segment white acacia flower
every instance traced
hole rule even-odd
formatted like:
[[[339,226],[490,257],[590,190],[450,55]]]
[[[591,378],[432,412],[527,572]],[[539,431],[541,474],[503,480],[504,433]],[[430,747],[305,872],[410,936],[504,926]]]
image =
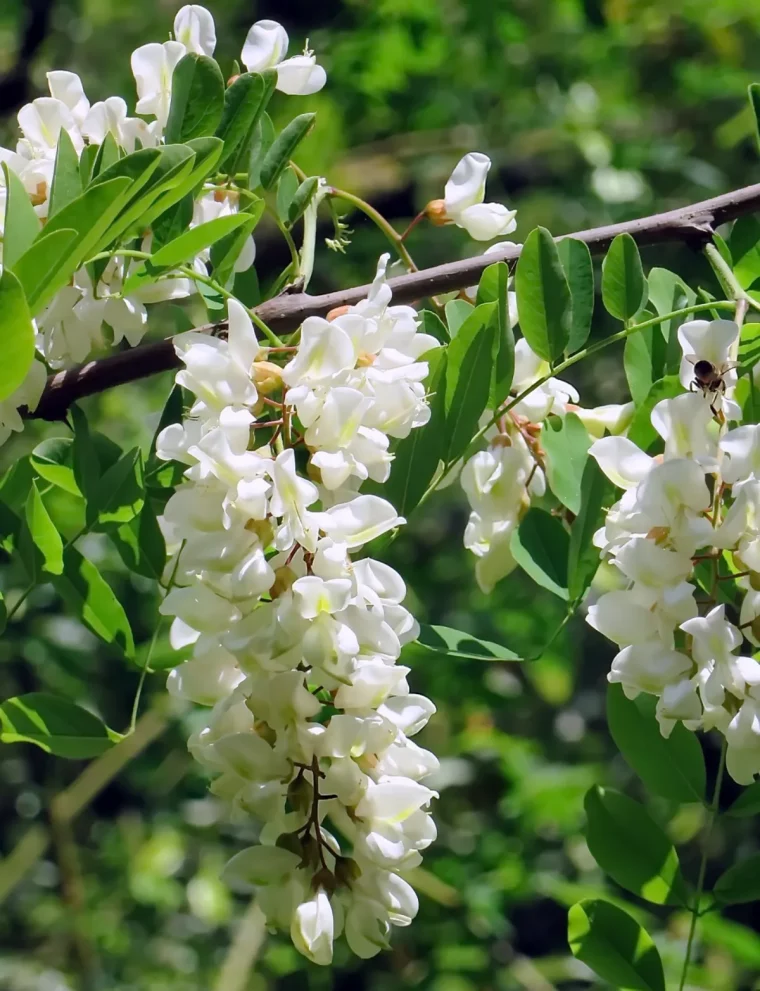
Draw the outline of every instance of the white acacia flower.
[[[334,929],[334,920],[330,900],[323,889],[318,889],[310,899],[301,903],[295,910],[291,927],[291,936],[297,949],[316,964],[327,965],[332,962]]]
[[[501,204],[483,202],[485,195],[486,176],[491,166],[490,158],[482,153],[468,153],[458,163],[445,186],[444,204],[447,217],[458,226],[464,228],[475,240],[488,240],[511,233],[516,227],[515,217],[517,211],[511,211]]]
[[[213,17],[207,9],[199,5],[194,4],[183,6],[178,12],[174,21],[174,39],[183,45],[187,51],[212,57],[216,44],[216,35]]]
[[[162,44],[150,43],[140,47],[133,52],[131,58],[131,65],[137,88],[138,100],[136,107],[136,113],[155,116],[159,131],[163,131],[167,121],[171,97],[172,75],[177,64],[186,53],[185,45],[178,41],[167,41]]]
[[[727,320],[693,320],[681,325],[678,330],[678,340],[683,353],[679,375],[681,383],[685,389],[689,389],[694,378],[694,366],[698,360],[708,361],[720,369],[730,362],[730,348],[738,338],[739,330],[735,322]],[[730,370],[722,376],[727,387],[734,385],[737,378],[735,370]]]
[[[266,69],[275,68],[278,76],[277,89],[289,95],[309,95],[317,92],[323,88],[326,82],[325,69],[317,64],[314,54],[306,48],[303,54],[285,59],[289,43],[287,32],[280,24],[272,20],[262,20],[257,22],[250,28],[241,53],[241,60],[249,72],[261,72]]]

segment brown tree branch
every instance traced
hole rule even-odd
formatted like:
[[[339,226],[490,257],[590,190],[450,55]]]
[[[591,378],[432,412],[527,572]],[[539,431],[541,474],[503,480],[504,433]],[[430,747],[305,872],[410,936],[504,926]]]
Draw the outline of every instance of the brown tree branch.
[[[760,184],[755,184],[682,208],[643,218],[566,235],[584,241],[593,252],[604,252],[617,234],[628,233],[641,245],[669,242],[700,244],[710,239],[715,228],[721,224],[760,209]],[[83,364],[51,376],[33,417],[51,420],[64,418],[70,405],[78,399],[179,366],[171,338]],[[500,259],[513,263],[518,257],[522,246],[516,245],[500,252],[469,258],[389,279],[395,303],[408,303],[437,294],[461,289],[476,283],[487,266]],[[255,309],[257,314],[278,334],[295,329],[309,316],[323,316],[333,308],[357,303],[366,297],[369,287],[364,285],[317,296],[301,293],[286,293],[265,302]],[[197,329],[208,332],[224,331],[226,322],[218,322]]]

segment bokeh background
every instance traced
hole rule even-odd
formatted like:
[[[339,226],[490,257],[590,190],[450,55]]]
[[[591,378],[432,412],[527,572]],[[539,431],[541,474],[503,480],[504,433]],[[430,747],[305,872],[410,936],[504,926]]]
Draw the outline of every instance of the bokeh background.
[[[604,721],[605,678],[611,647],[577,618],[538,661],[520,665],[457,660],[418,661],[410,678],[440,709],[420,742],[440,755],[439,840],[425,858],[419,918],[409,930],[396,930],[392,952],[363,963],[338,950],[335,967],[324,972],[302,960],[285,939],[263,935],[250,905],[220,884],[219,868],[255,834],[229,825],[184,745],[198,715],[172,707],[161,714],[165,674],[150,675],[142,701],[141,753],[63,829],[49,818],[50,802],[85,769],[26,746],[0,746],[0,988],[4,991],[349,991],[507,991],[602,987],[566,950],[566,907],[583,896],[624,897],[593,865],[583,839],[583,794],[593,782],[614,784],[641,798],[638,782],[616,754]],[[441,187],[461,153],[479,149],[494,159],[488,196],[518,207],[518,240],[539,222],[557,234],[667,209],[750,183],[759,177],[745,87],[760,76],[760,6],[739,0],[274,0],[219,0],[213,5],[222,69],[230,69],[252,21],[271,16],[286,25],[294,54],[307,37],[328,71],[328,87],[310,99],[277,98],[273,112],[280,123],[304,109],[317,110],[318,126],[299,152],[299,165],[367,198],[401,229]],[[129,56],[137,45],[166,38],[178,4],[159,0],[5,0],[0,5],[0,143],[15,142],[15,114],[22,102],[44,93],[47,69],[77,70],[92,101],[117,93],[134,102]],[[562,604],[521,573],[504,581],[488,599],[474,586],[473,561],[460,546],[467,510],[454,488],[419,509],[387,555],[408,580],[410,605],[420,620],[464,629],[528,656],[535,653],[562,616]],[[0,698],[35,690],[53,691],[91,705],[117,730],[128,726],[139,675],[68,616],[49,587],[40,587],[19,612],[0,643]],[[760,989],[760,913],[751,905],[704,918],[698,989]],[[85,402],[90,424],[123,445],[147,445],[172,381],[165,375]],[[345,257],[320,249],[312,292],[368,281],[385,242],[364,216],[352,214],[353,242]],[[156,591],[149,582],[128,576],[108,545],[92,535],[84,548],[118,591],[140,641],[148,642],[156,621]],[[656,935],[673,988],[687,935],[686,916],[624,898]],[[628,399],[620,354],[608,353],[573,377],[588,405]],[[476,252],[461,230],[420,227],[408,244],[420,267]],[[728,821],[712,834],[709,879],[756,846],[756,828],[747,820]],[[685,871],[695,873],[701,810],[660,801],[652,809],[683,848]],[[677,271],[695,287],[711,279],[699,256],[674,246],[643,257]],[[266,286],[288,259],[275,228],[257,230],[259,279]],[[66,428],[35,424],[0,453],[2,469],[25,455],[39,439]],[[0,580],[10,605],[26,583],[21,568],[5,559]],[[64,534],[75,533],[79,522],[65,496],[50,505]],[[163,336],[178,315],[159,306],[150,333]],[[704,744],[711,775],[718,760],[714,740]],[[171,663],[162,632],[158,662]],[[594,334],[609,329],[598,313]]]

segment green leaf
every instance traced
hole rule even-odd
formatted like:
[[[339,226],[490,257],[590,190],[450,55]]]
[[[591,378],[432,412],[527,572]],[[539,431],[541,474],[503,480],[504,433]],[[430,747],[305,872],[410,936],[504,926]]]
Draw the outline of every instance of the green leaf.
[[[566,350],[567,354],[571,354],[581,349],[587,341],[591,327],[595,297],[593,266],[589,249],[585,242],[572,238],[562,238],[557,244],[558,254],[566,277],[571,298],[571,315],[569,335]]]
[[[571,323],[571,295],[554,240],[548,230],[540,227],[529,233],[518,260],[515,275],[515,286],[517,293],[517,303],[522,333],[533,351],[547,362],[555,363],[568,345]]]
[[[0,593],[0,634],[4,633],[6,628],[7,622],[7,609],[2,593]]]
[[[509,317],[507,290],[509,273],[507,263],[499,262],[488,267],[484,272],[478,285],[477,304],[493,302],[498,304],[498,325],[493,358],[493,369],[488,404],[488,409],[497,410],[509,395],[514,375],[515,359],[515,341]]]
[[[405,646],[402,653],[405,658],[420,659],[431,653],[457,659],[469,659],[491,661],[511,661],[520,660],[519,656],[512,651],[498,644],[477,638],[467,633],[441,626],[422,625],[417,640]]]
[[[688,891],[682,875],[676,850],[663,830],[654,822],[641,804],[614,790],[594,786],[588,791],[584,803],[588,822],[586,836],[589,850],[600,867],[622,887],[655,904],[680,904],[686,907],[688,900]]]
[[[569,536],[566,529],[558,518],[539,508],[533,506],[522,520],[511,541],[511,551],[518,565],[537,583],[566,601],[568,597],[568,580],[567,571]]]
[[[87,522],[92,526],[96,520],[99,525],[127,523],[141,511],[144,503],[144,486],[142,456],[139,448],[134,448],[122,455],[103,475],[99,482],[96,495],[87,502]]]
[[[134,155],[144,155],[148,150],[154,154],[158,150],[158,157],[148,179],[136,195],[132,197],[127,208],[120,219],[122,223],[135,224],[141,231],[150,226],[154,221],[193,189],[196,183],[192,180],[198,165],[198,157],[191,144],[183,145],[176,144],[162,146],[157,149],[144,149]],[[131,156],[117,164],[123,169]],[[218,153],[221,153],[221,142],[219,142]],[[210,139],[199,139],[205,141]]]
[[[760,276],[760,222],[752,215],[738,218],[732,228],[728,243],[733,261],[733,268],[734,274],[744,289],[749,288]]]
[[[35,212],[28,194],[21,180],[4,161],[2,167],[6,190],[6,197],[3,236],[3,265],[7,268],[15,269],[15,263],[29,248],[40,231],[41,223]]]
[[[713,894],[719,903],[725,905],[744,903],[760,900],[760,854],[754,854],[741,860],[725,871],[718,879],[713,888]]]
[[[248,189],[253,190],[261,185],[261,171],[265,157],[275,141],[275,129],[270,117],[265,111],[259,118],[253,130],[249,155],[248,182]]]
[[[568,940],[572,954],[588,966],[605,981],[621,991],[666,991],[663,969],[659,954],[649,934],[625,911],[600,899],[586,899],[572,906],[568,916]]]
[[[741,794],[728,809],[725,814],[733,817],[740,818],[754,816],[760,813],[760,781],[757,781],[742,790]]]
[[[428,354],[430,370],[425,390],[432,395],[430,402],[431,418],[424,427],[413,430],[396,446],[390,477],[383,487],[385,496],[397,507],[400,514],[407,516],[420,502],[436,472],[442,458],[446,416],[445,407],[446,377],[446,366],[447,362],[445,349],[438,348]]]
[[[293,169],[288,165],[281,174],[277,183],[276,201],[276,211],[279,218],[283,224],[287,224],[290,205],[299,185],[298,179]]]
[[[653,304],[658,315],[663,316],[674,311],[694,304],[696,300],[696,295],[677,274],[660,267],[656,267],[651,269],[647,278],[649,302]],[[676,318],[661,325],[661,331],[669,341],[673,334],[677,334],[677,328],[683,322],[683,318]],[[675,346],[678,351],[679,363],[681,354],[676,335]]]
[[[251,234],[263,215],[265,208],[265,200],[257,199],[246,204],[244,210],[240,212],[247,215],[251,218],[249,224],[242,225],[214,243],[211,248],[210,256],[213,267],[214,280],[226,286],[234,271],[234,267]]]
[[[119,148],[112,132],[108,130],[103,142],[100,146],[93,162],[90,180],[91,182],[102,173],[106,172],[112,166],[119,161],[120,157]]]
[[[270,69],[260,73],[246,73],[239,75],[233,84],[226,89],[224,96],[224,106],[222,116],[215,135],[223,140],[224,146],[219,172],[228,173],[239,171],[234,167],[246,153],[256,127],[275,89],[277,78],[276,70]]]
[[[47,439],[35,447],[30,456],[31,464],[39,476],[54,485],[75,496],[81,496],[81,492],[76,482],[73,469],[73,442],[71,438],[61,437]]]
[[[600,563],[600,551],[592,543],[593,536],[602,524],[608,508],[614,501],[615,488],[600,469],[595,459],[588,458],[584,467],[581,483],[580,511],[572,525],[568,548],[568,592],[571,603],[579,603],[591,583]]]
[[[17,278],[9,269],[5,268],[0,275],[0,333],[2,340],[2,362],[0,362],[0,401],[9,397],[21,386],[34,360],[34,328],[22,285]]]
[[[43,569],[52,574],[59,575],[63,572],[63,545],[61,537],[50,517],[35,482],[33,482],[25,505],[25,519],[29,534],[35,547],[41,556],[40,564]],[[35,554],[34,572],[29,577],[36,579],[37,575],[37,558]]]
[[[186,142],[194,138],[213,135],[222,118],[225,98],[225,83],[219,66],[213,58],[190,51],[176,65],[172,76],[171,101],[164,134],[166,144]]]
[[[53,585],[75,615],[98,636],[106,642],[115,644],[128,658],[134,655],[134,643],[131,628],[123,608],[112,589],[100,574],[96,567],[73,546],[68,546],[63,553],[64,570],[62,575],[52,577]]]
[[[152,249],[156,251],[176,238],[188,228],[193,216],[194,203],[191,194],[187,194],[154,220],[152,224],[153,237]]]
[[[561,503],[577,515],[581,507],[581,484],[591,442],[588,432],[578,417],[569,411],[564,418],[549,417],[541,432],[541,445],[546,453],[547,480],[552,491]]]
[[[108,528],[108,535],[128,569],[133,572],[155,581],[160,580],[166,561],[166,548],[164,538],[157,521],[156,515],[150,503],[146,501],[140,513],[131,520],[115,528]]]
[[[82,194],[82,183],[79,167],[79,159],[70,136],[65,128],[61,128],[59,135],[49,201],[48,212],[49,218]]]
[[[651,413],[655,405],[664,399],[673,398],[683,393],[683,388],[677,375],[669,375],[653,384],[646,397],[637,407],[629,428],[627,435],[630,440],[645,451],[660,437],[651,422]]]
[[[449,337],[453,339],[457,334],[462,325],[472,313],[474,308],[473,304],[465,300],[459,299],[454,299],[448,301],[445,305],[444,310],[447,328]]]
[[[289,123],[275,139],[271,146],[264,156],[261,166],[260,175],[260,184],[266,190],[272,189],[277,180],[288,164],[295,150],[312,128],[316,117],[315,113],[306,113],[298,116]]]
[[[647,289],[637,245],[631,235],[626,233],[615,237],[604,260],[602,267],[602,296],[605,307],[611,315],[624,322],[629,320],[645,305]]]
[[[625,373],[632,399],[637,404],[643,402],[652,386],[653,382],[659,378],[664,370],[665,344],[658,328],[651,327],[629,336],[625,339],[623,361]],[[658,354],[652,353],[659,343]]]
[[[751,108],[753,113],[754,125],[754,134],[756,147],[760,152],[760,84],[756,83],[751,83],[748,87],[748,95]]]
[[[446,326],[437,314],[430,310],[423,310],[418,314],[421,320],[420,332],[434,337],[444,346],[448,344],[450,339]]]
[[[72,759],[86,759],[98,756],[113,745],[117,738],[96,716],[67,699],[43,693],[31,693],[9,699],[0,704],[0,741],[7,743],[32,743],[57,756]]]
[[[95,144],[89,144],[84,147],[79,159],[79,168],[81,187],[84,188],[89,184],[92,174],[93,166],[99,150],[99,145]]]
[[[25,504],[34,477],[34,473],[29,458],[22,458],[15,461],[3,476],[0,482],[0,502],[11,509],[20,511]]]
[[[667,740],[661,735],[655,715],[656,700],[650,695],[641,695],[635,700],[628,700],[619,684],[608,686],[607,699],[607,716],[610,732],[617,747],[624,758],[650,791],[676,802],[703,802],[705,793],[706,779],[704,759],[697,736],[678,723]]]
[[[34,315],[41,309],[69,279],[74,272],[95,250],[111,224],[125,204],[132,182],[128,177],[119,177],[100,183],[91,185],[82,195],[68,204],[49,220],[44,230],[47,238],[56,230],[75,230],[76,235],[54,272],[50,274],[45,285],[37,285],[29,297],[29,305]]]
[[[63,265],[77,237],[77,232],[72,229],[65,229],[43,234],[34,243],[15,264],[14,271],[24,289],[27,299],[38,295]]]
[[[305,179],[297,188],[292,198],[288,209],[287,218],[288,227],[292,227],[303,215],[313,199],[319,187],[319,177],[313,176]]]
[[[122,288],[124,295],[135,291],[142,286],[154,281],[163,273],[193,258],[200,252],[234,231],[244,228],[249,234],[259,219],[243,211],[235,214],[216,218],[185,231],[172,241],[160,248],[151,258],[140,265],[129,275]]]
[[[448,348],[446,371],[444,459],[448,465],[457,460],[464,452],[478,428],[478,422],[488,402],[491,383],[493,355],[498,327],[498,303],[485,303],[475,308],[462,325]]]

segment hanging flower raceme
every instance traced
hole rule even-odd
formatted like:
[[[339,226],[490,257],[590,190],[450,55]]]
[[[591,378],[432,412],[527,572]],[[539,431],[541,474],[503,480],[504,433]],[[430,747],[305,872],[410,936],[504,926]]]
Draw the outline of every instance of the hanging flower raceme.
[[[664,442],[664,454],[653,459],[625,437],[608,436],[594,442],[590,452],[607,476],[625,493],[610,509],[603,528],[595,535],[594,542],[620,573],[626,588],[604,594],[588,611],[588,622],[619,646],[608,680],[620,683],[629,699],[642,692],[658,696],[657,715],[664,736],[681,720],[690,730],[716,728],[727,737],[727,770],[737,782],[747,785],[760,770],[760,726],[757,707],[760,696],[760,662],[741,652],[745,640],[758,644],[752,625],[760,612],[760,602],[753,588],[758,585],[756,548],[760,492],[757,479],[756,427],[726,428],[727,421],[736,420],[741,412],[729,394],[735,378],[729,361],[738,337],[738,327],[727,320],[686,322],[677,333],[682,348],[681,383],[692,391],[659,402],[652,411],[651,423]],[[746,592],[736,624],[727,617],[725,603],[716,603],[716,591],[723,574],[725,550]],[[709,362],[715,373],[706,384],[698,363]],[[708,600],[702,615],[695,594],[699,588]]]
[[[552,377],[537,385],[549,373],[549,365],[533,352],[524,338],[515,345],[515,365],[512,392],[516,396],[532,388],[528,394],[486,432],[487,448],[473,455],[463,466],[460,479],[472,511],[464,535],[464,546],[477,556],[476,579],[482,591],[489,593],[500,580],[510,574],[517,565],[511,550],[511,542],[520,521],[529,508],[531,497],[541,497],[546,489],[544,454],[540,444],[541,424],[550,413],[564,415],[571,401],[576,404],[579,397],[572,385]],[[486,423],[492,416],[488,411],[485,415]],[[519,319],[515,309],[514,320]]]
[[[319,964],[330,963],[334,939],[344,932],[352,951],[367,958],[387,946],[391,925],[408,925],[417,910],[417,898],[402,873],[417,865],[436,832],[427,807],[435,794],[420,781],[437,766],[436,758],[411,740],[435,710],[427,698],[409,693],[408,668],[398,663],[403,645],[417,637],[418,625],[403,605],[405,584],[392,568],[369,558],[351,560],[354,550],[404,522],[385,499],[357,492],[363,478],[387,478],[389,437],[402,437],[427,420],[424,353],[438,342],[417,331],[418,319],[410,307],[392,306],[382,257],[369,297],[335,320],[309,319],[302,326],[298,348],[281,367],[282,349],[261,348],[244,307],[230,300],[227,340],[191,331],[174,340],[184,366],[176,380],[197,397],[184,422],[167,427],[158,440],[159,455],[186,463],[186,481],[168,501],[162,523],[173,556],[166,567],[174,582],[161,607],[172,618],[172,644],[194,644],[193,658],[170,674],[169,691],[213,708],[205,726],[189,740],[192,754],[216,776],[211,791],[229,802],[234,815],[259,822],[260,844],[238,853],[225,869],[230,885],[255,889],[269,925],[290,932],[296,948]]]

